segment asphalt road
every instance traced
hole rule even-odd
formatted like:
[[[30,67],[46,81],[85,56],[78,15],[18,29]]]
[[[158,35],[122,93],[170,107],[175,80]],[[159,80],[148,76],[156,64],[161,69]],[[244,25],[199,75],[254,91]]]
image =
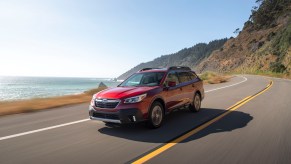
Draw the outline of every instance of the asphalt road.
[[[163,126],[155,130],[148,129],[141,124],[133,125],[108,127],[102,122],[88,120],[88,104],[83,104],[65,107],[33,113],[12,115],[0,118],[0,163],[99,163],[126,163],[133,162],[158,148],[184,133],[206,122],[212,118],[221,114],[228,108],[239,101],[262,90],[269,84],[270,80],[274,82],[272,87],[266,91],[214,123],[172,147],[150,159],[147,163],[265,163],[291,163],[291,81],[280,79],[269,78],[258,76],[245,75],[232,78],[231,82],[205,86],[206,96],[202,104],[203,110],[198,113],[192,113],[186,110],[176,111],[167,116]]]

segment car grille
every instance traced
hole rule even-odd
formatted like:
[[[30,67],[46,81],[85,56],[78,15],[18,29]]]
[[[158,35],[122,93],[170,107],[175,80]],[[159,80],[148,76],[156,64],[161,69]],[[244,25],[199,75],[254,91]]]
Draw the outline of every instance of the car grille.
[[[93,117],[100,118],[110,119],[119,120],[119,116],[115,114],[111,114],[99,113],[93,113]]]
[[[96,99],[95,102],[95,106],[99,108],[114,108],[119,104],[120,100],[114,99]]]

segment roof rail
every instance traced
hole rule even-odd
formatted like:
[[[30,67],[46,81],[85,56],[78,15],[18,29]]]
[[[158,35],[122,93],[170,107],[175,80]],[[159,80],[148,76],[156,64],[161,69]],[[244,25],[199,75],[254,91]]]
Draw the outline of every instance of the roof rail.
[[[148,70],[157,69],[162,69],[160,68],[144,68],[138,71],[139,72],[140,72]]]
[[[172,66],[167,69],[169,70],[191,70],[191,68],[184,66]]]

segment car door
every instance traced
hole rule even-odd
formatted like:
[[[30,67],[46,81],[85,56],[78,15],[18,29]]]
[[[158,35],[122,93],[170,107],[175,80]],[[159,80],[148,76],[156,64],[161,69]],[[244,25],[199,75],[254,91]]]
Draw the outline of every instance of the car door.
[[[166,107],[168,110],[168,112],[182,105],[182,101],[183,101],[181,96],[182,92],[182,88],[181,88],[179,80],[176,72],[174,71],[170,71],[172,72],[169,72],[166,78],[164,83],[165,93],[165,99]],[[177,85],[170,87],[169,85],[168,87],[168,82],[171,82],[169,81],[177,83],[175,84]]]
[[[190,92],[193,93],[194,93],[201,88],[202,81],[201,83],[201,81],[196,74],[190,71],[191,72],[188,72],[189,77],[191,82],[191,84],[189,88]],[[192,96],[191,99],[195,98],[194,97],[194,94],[190,95]]]
[[[189,76],[189,73],[186,71],[179,71],[178,73],[178,77],[181,84],[180,84],[182,89],[181,98],[182,98],[182,102],[183,104],[187,104],[191,102],[193,96],[191,80]]]

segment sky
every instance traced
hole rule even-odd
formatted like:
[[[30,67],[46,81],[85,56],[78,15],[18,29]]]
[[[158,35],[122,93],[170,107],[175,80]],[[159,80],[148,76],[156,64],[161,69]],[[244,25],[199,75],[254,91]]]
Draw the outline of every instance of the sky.
[[[235,36],[234,32],[236,28],[242,28],[245,21],[247,21],[251,13],[251,9],[255,4],[255,0],[156,0],[52,0],[48,1],[42,0],[0,0],[0,76],[42,76],[65,77],[117,77],[128,70],[140,63],[150,61],[159,56],[174,53],[184,48],[203,42],[207,43],[212,40]]]

